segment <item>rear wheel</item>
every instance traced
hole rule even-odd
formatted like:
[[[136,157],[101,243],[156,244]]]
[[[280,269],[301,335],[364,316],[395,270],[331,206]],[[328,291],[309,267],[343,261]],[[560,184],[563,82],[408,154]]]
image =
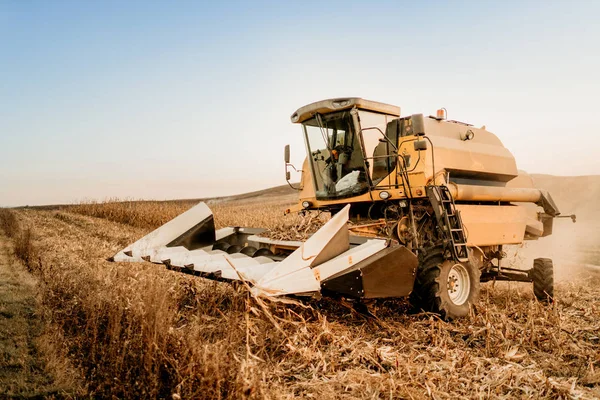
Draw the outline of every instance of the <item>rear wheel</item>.
[[[542,302],[549,303],[553,302],[554,296],[554,284],[553,263],[551,259],[547,258],[535,258],[533,268],[530,272],[530,276],[533,282],[533,287],[534,293],[537,299]]]
[[[446,319],[453,319],[469,315],[470,305],[476,304],[479,298],[480,284],[480,271],[471,262],[458,263],[452,260],[444,260],[442,248],[434,248],[427,252],[423,258],[418,271],[413,291],[410,296],[411,303],[415,309],[439,314]]]

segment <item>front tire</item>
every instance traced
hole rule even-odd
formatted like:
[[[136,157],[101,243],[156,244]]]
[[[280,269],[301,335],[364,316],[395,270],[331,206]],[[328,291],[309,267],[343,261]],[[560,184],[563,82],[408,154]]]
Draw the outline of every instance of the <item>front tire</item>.
[[[533,282],[533,288],[535,296],[540,302],[547,303],[552,303],[554,298],[554,284],[553,263],[551,259],[547,258],[538,258],[534,260],[534,265],[530,275]]]
[[[427,252],[423,258],[418,270],[414,288],[410,296],[410,302],[416,310],[435,313],[447,320],[463,317],[469,315],[470,307],[478,302],[480,289],[480,271],[471,262],[458,263],[452,260],[444,260],[442,248],[434,248]]]

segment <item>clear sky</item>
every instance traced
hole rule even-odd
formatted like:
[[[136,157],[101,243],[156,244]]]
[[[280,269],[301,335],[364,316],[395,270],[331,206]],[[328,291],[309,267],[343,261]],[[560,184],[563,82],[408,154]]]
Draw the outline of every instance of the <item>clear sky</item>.
[[[447,107],[449,118],[486,126],[515,154],[519,168],[530,172],[563,175],[600,174],[600,30],[598,1],[355,2],[347,1],[258,2],[174,1],[44,1],[0,0],[0,206],[73,202],[87,199],[122,198],[189,198],[232,194],[284,184],[283,145],[291,143],[293,161],[300,165],[305,151],[299,126],[290,124],[289,117],[298,107],[323,98],[357,96],[398,105],[404,114],[433,114],[438,107]]]

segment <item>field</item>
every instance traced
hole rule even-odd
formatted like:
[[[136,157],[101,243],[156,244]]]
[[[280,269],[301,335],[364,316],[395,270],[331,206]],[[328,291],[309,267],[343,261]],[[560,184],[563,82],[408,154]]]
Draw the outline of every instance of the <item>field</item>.
[[[581,200],[570,202],[567,191],[561,191],[562,180],[547,178],[561,207],[575,208],[581,222],[573,226],[566,220],[556,224],[556,237],[521,250],[513,259],[513,264],[525,263],[530,251],[550,250],[558,260],[557,302],[547,307],[534,300],[530,284],[483,284],[482,300],[470,317],[449,324],[432,315],[409,314],[405,300],[381,301],[375,305],[377,318],[368,318],[331,299],[286,303],[255,300],[242,288],[176,273],[149,263],[108,263],[105,259],[162,223],[194,205],[194,201],[160,202],[115,202],[5,211],[0,215],[1,227],[12,240],[14,256],[36,279],[38,311],[45,324],[44,345],[40,347],[46,358],[67,360],[57,372],[60,384],[50,392],[56,397],[174,398],[425,398],[444,399],[467,398],[600,398],[600,275],[579,265],[600,263],[597,226],[598,208]],[[208,201],[219,227],[235,225],[268,227],[274,236],[299,240],[314,230],[314,222],[295,216],[283,217],[283,212],[294,200],[294,194],[282,189]]]

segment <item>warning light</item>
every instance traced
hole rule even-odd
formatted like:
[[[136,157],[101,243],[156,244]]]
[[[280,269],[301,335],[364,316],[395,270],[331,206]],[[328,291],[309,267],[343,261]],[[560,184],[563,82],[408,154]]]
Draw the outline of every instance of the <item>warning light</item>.
[[[441,120],[445,120],[447,117],[447,110],[444,108],[440,108],[442,109],[438,109],[436,113],[436,119]]]

